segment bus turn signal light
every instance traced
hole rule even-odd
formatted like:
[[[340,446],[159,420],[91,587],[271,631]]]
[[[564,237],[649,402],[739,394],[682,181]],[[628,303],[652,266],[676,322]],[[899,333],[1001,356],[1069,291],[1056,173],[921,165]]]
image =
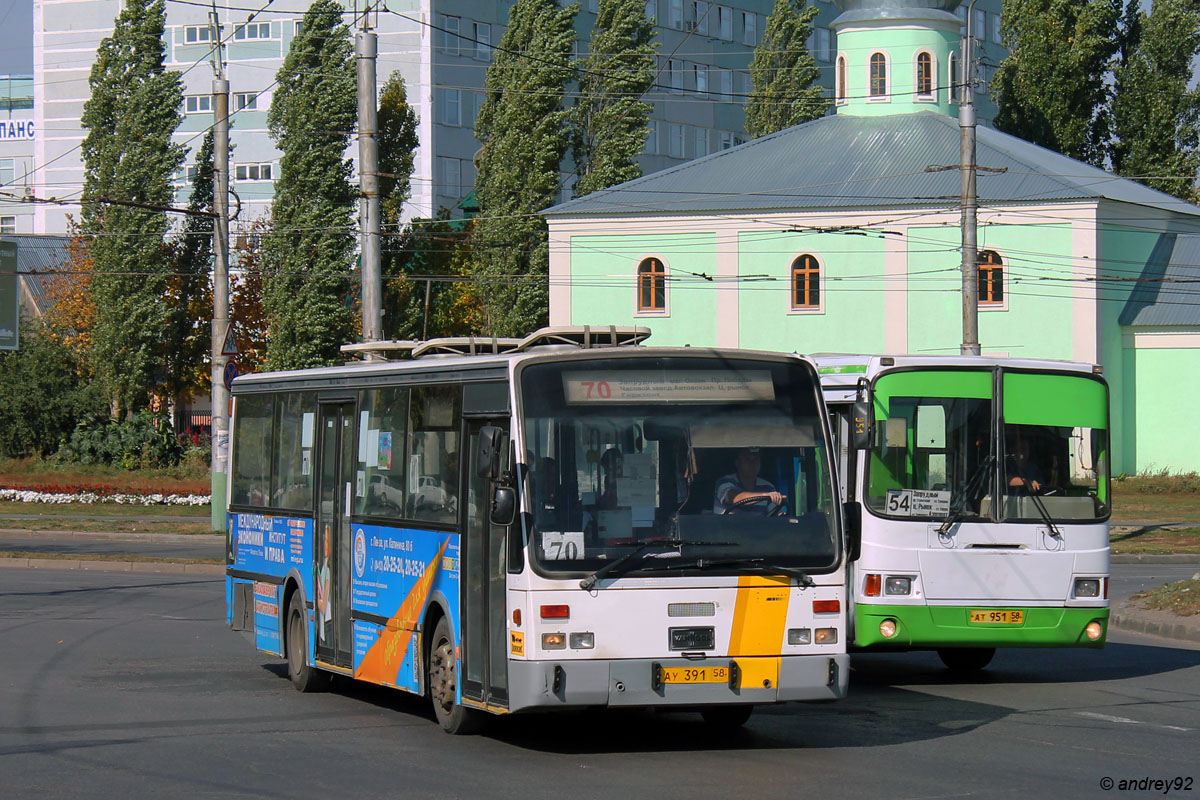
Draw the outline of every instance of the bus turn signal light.
[[[540,615],[542,619],[565,619],[569,618],[569,605],[542,605],[540,608]]]
[[[831,600],[813,600],[813,613],[836,613],[840,611],[840,601],[836,599]]]
[[[513,618],[513,622],[516,627],[520,627],[522,618],[521,611],[520,609],[514,609],[512,617]]]
[[[871,597],[880,597],[882,584],[881,575],[877,574],[867,574],[865,584],[864,595]]]

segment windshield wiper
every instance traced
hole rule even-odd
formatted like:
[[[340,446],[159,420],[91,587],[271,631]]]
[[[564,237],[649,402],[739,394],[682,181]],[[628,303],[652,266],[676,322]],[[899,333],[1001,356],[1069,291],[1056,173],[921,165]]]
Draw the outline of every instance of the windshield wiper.
[[[1049,528],[1052,536],[1057,537],[1061,537],[1061,533],[1055,525],[1044,504],[1039,496],[1032,491],[1028,480],[1023,478],[1023,484],[1039,513]]]
[[[962,491],[956,499],[947,516],[938,529],[938,534],[942,536],[946,535],[953,524],[963,517],[968,499],[975,490],[977,485],[995,459],[995,454],[989,454],[979,465],[964,486]]]
[[[582,579],[579,584],[581,589],[589,590],[595,586],[599,580],[616,572],[624,566],[629,565],[634,558],[644,554],[651,548],[656,547],[671,548],[685,546],[713,546],[722,547],[735,546],[736,542],[723,542],[676,540],[659,540],[644,542],[628,553],[613,561],[602,566],[590,575]],[[623,569],[619,575],[632,570]]]
[[[785,575],[796,579],[801,587],[807,587],[815,584],[809,574],[797,568],[772,563],[761,557],[743,557],[741,558],[715,559],[705,559],[699,558],[685,562],[657,565],[652,569],[659,570],[673,570],[692,569],[703,570],[733,567],[748,573],[768,575]]]

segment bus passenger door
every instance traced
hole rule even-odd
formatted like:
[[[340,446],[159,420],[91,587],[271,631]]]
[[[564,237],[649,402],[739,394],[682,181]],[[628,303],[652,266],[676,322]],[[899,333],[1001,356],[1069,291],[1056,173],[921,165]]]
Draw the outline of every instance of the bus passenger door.
[[[466,424],[466,471],[464,477],[467,502],[463,504],[461,591],[463,627],[463,695],[492,705],[508,706],[507,655],[505,529],[490,522],[491,482],[477,476],[479,430],[486,425],[501,427],[507,433],[508,417],[501,419],[467,419]],[[503,468],[507,468],[509,447],[506,435],[501,449]]]
[[[351,668],[350,578],[352,565],[350,519],[351,482],[353,478],[354,403],[322,403],[320,407],[320,462],[314,562],[316,578],[314,604],[316,623],[315,660],[345,668]]]

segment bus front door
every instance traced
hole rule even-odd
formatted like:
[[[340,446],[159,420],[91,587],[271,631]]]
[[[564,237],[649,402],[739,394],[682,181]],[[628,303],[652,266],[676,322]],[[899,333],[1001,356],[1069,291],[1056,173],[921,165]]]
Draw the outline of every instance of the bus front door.
[[[350,507],[353,475],[354,439],[354,405],[350,403],[322,403],[320,407],[320,464],[318,492],[319,501],[316,521],[315,588],[314,606],[316,622],[315,655],[317,661],[343,668],[350,668],[352,639],[350,611],[350,581],[352,558],[351,548]]]
[[[464,477],[467,501],[463,506],[463,529],[461,584],[463,615],[463,695],[489,705],[508,707],[507,653],[505,527],[492,524],[490,520],[491,490],[490,482],[477,476],[479,430],[486,425],[499,426],[507,432],[508,419],[468,419],[466,424],[468,463]],[[509,448],[506,435],[501,451],[503,460],[507,462]]]

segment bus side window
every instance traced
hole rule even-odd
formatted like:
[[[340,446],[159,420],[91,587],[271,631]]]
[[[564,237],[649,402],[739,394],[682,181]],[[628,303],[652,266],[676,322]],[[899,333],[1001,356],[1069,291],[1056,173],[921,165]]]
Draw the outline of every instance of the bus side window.
[[[280,394],[276,402],[275,427],[276,445],[270,505],[275,508],[301,510],[312,508],[314,443],[316,411],[316,396],[311,392]]]
[[[460,446],[458,424],[461,414],[461,388],[456,386],[415,387],[411,392],[410,415],[411,423],[407,463],[408,516],[414,519],[433,522],[452,523],[457,520]]]
[[[232,501],[236,504],[262,507],[268,505],[271,474],[269,455],[272,451],[272,412],[273,398],[268,395],[249,395],[238,397],[235,417],[236,423],[235,440],[237,444],[234,455]]]
[[[404,513],[406,496],[405,477],[406,462],[404,453],[409,415],[409,390],[405,388],[381,388],[361,392],[357,455],[357,471],[362,480],[356,481],[355,513],[376,516],[402,517]]]

